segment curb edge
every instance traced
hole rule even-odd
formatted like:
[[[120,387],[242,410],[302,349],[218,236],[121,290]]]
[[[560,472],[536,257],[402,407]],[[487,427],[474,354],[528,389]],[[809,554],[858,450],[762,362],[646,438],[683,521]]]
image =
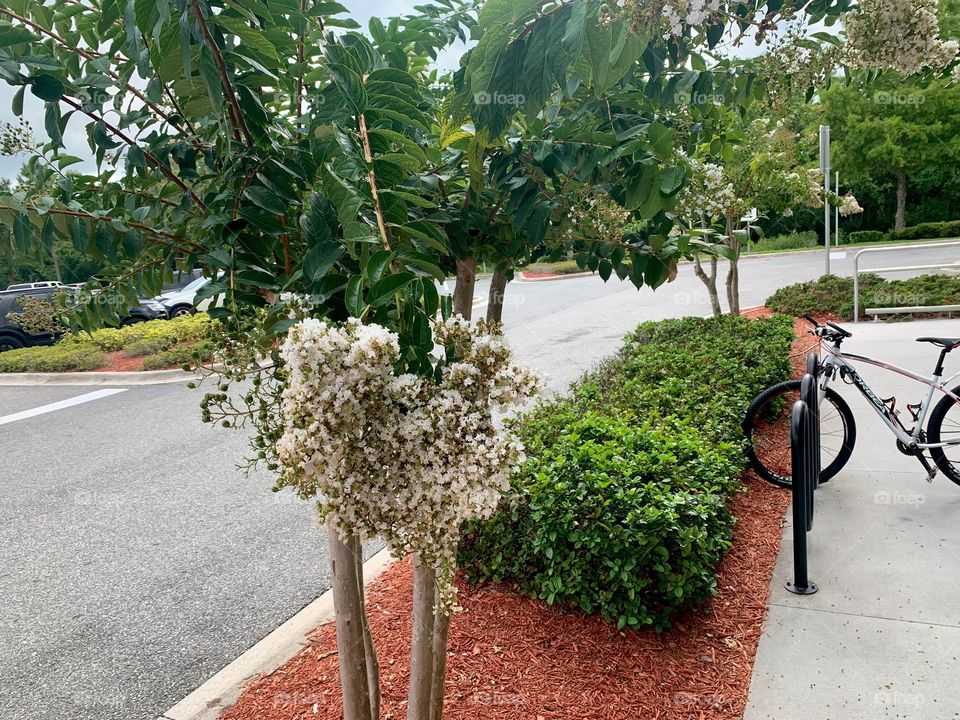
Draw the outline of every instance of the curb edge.
[[[247,682],[261,675],[269,675],[304,648],[306,635],[316,627],[333,619],[334,615],[333,595],[332,589],[325,592],[215,674],[184,698],[162,714],[156,720],[215,720],[238,699]],[[364,584],[368,584],[382,573],[395,560],[386,546],[363,563]]]

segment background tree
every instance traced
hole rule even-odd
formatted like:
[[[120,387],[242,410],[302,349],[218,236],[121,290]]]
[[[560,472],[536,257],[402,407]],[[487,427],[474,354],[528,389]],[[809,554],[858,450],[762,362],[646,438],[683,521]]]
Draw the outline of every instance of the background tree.
[[[960,155],[960,87],[938,79],[904,81],[892,74],[873,79],[858,74],[850,85],[835,84],[822,94],[823,122],[832,127],[833,163],[847,182],[877,181],[892,177],[896,188],[894,230],[904,229],[906,223],[908,183],[937,168],[954,170]]]

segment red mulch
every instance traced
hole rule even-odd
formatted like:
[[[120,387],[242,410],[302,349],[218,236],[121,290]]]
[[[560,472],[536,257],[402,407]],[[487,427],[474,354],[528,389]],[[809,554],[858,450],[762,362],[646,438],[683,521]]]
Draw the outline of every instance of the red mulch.
[[[678,619],[673,628],[660,634],[651,630],[618,632],[598,619],[536,601],[499,586],[470,587],[461,581],[459,598],[464,611],[455,615],[450,629],[444,718],[453,720],[739,720],[744,711],[771,578],[781,539],[781,523],[791,496],[747,473],[744,479],[745,490],[730,504],[738,520],[733,545],[718,569],[718,595],[700,609]],[[342,720],[334,626],[330,624],[316,628],[304,650],[273,673],[250,683],[234,706],[223,714],[220,720]],[[380,661],[383,699],[382,719],[405,719],[412,606],[410,563],[400,560],[367,588],[368,614]],[[801,334],[794,346],[795,365],[802,369],[812,336]],[[765,308],[749,311],[754,318],[769,315]]]
[[[142,369],[143,357],[129,357],[122,351],[112,352],[107,354],[108,362],[105,366],[96,369],[97,372],[116,372],[139,371]]]

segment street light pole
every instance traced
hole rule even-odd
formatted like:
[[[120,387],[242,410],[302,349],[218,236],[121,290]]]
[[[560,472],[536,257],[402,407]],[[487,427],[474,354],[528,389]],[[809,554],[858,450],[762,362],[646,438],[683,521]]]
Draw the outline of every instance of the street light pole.
[[[826,264],[826,275],[831,275],[830,262],[830,239],[831,235],[830,220],[830,206],[828,200],[828,196],[830,189],[830,127],[826,125],[820,125],[819,132],[820,168],[824,178],[824,233]]]

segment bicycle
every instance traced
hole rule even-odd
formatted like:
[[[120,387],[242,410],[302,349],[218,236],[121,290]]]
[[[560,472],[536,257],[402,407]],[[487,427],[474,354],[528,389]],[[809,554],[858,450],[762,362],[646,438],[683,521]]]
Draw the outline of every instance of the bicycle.
[[[944,379],[944,361],[949,353],[960,346],[960,337],[921,337],[916,341],[934,344],[942,350],[932,376],[925,376],[877,359],[843,351],[840,345],[853,334],[833,323],[822,324],[807,316],[814,328],[809,332],[819,338],[826,355],[816,366],[821,432],[821,482],[826,482],[836,475],[850,459],[856,440],[856,424],[850,406],[830,385],[836,378],[857,388],[895,436],[898,449],[906,455],[917,458],[927,472],[927,481],[932,481],[939,470],[955,483],[960,484],[960,385],[949,390],[948,385],[960,378],[960,373]],[[800,380],[792,380],[772,386],[759,395],[749,407],[742,426],[748,442],[747,455],[751,466],[764,479],[780,487],[789,488],[793,485],[790,473],[789,414],[800,393]],[[909,430],[902,422],[895,398],[881,399],[860,376],[851,362],[867,363],[902,375],[929,386],[920,404],[906,406],[914,424]],[[936,392],[945,396],[931,409]]]

